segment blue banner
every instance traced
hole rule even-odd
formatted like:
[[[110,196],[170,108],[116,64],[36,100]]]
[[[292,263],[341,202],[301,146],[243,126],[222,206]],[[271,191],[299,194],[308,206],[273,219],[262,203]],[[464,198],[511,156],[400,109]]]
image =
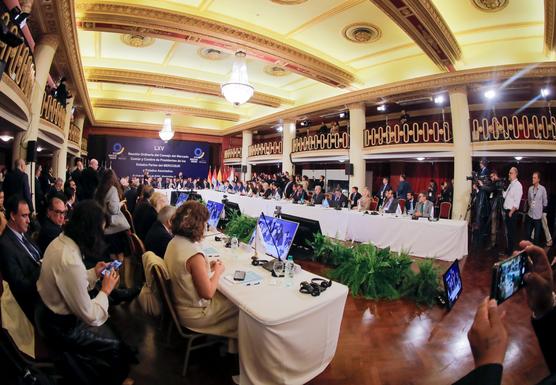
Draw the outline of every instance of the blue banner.
[[[144,170],[148,170],[150,176],[157,177],[176,177],[181,171],[184,177],[193,177],[206,178],[208,173],[209,155],[209,144],[201,142],[180,141],[174,140],[166,143],[160,139],[125,137],[117,137],[109,136],[107,140],[107,149],[112,168],[116,171],[118,176],[143,176]]]

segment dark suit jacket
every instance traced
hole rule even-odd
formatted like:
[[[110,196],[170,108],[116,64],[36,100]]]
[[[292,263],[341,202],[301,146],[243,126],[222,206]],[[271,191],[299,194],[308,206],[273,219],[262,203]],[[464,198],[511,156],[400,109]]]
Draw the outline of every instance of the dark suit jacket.
[[[313,194],[312,201],[315,204],[322,204],[322,203],[325,198],[325,194],[321,192],[320,194]]]
[[[329,201],[330,207],[347,207],[348,205],[348,198],[343,194],[340,195],[339,200],[334,194]]]
[[[357,206],[357,204],[358,200],[362,197],[360,193],[358,192],[356,193],[350,193],[349,199],[351,202],[351,207],[353,207]]]
[[[395,197],[392,202],[386,211],[385,209],[384,212],[386,213],[395,213],[397,209],[398,205],[398,201]],[[385,203],[383,204],[386,204],[386,200]]]
[[[383,201],[385,192],[391,188],[391,184],[383,185],[383,183],[375,195],[379,197],[379,203],[383,203],[381,202]]]
[[[137,188],[131,188],[130,190],[126,191],[124,195],[126,200],[126,205],[128,209],[129,212],[133,214],[136,205],[137,197]]]
[[[554,326],[556,323],[556,308],[554,308],[539,320],[532,319],[532,323],[535,333],[546,363],[549,369],[552,374],[556,373],[556,330]]]
[[[40,179],[37,177],[35,177],[35,195],[34,200],[36,213],[41,215],[43,214],[45,209],[46,209],[46,198],[45,194],[42,189]]]
[[[6,200],[13,195],[20,195],[28,203],[30,211],[33,212],[34,210],[34,206],[32,200],[30,188],[28,175],[20,170],[16,169],[11,171],[7,174],[3,184],[3,188],[5,195]]]
[[[9,285],[14,297],[30,321],[34,323],[34,311],[35,305],[40,299],[36,287],[36,283],[40,274],[40,264],[36,263],[17,238],[10,228],[6,228],[3,235],[0,238],[0,272],[3,278]],[[37,245],[34,246],[40,251]]]
[[[411,210],[415,210],[416,206],[418,202],[414,199],[413,200],[413,201],[406,200],[405,207],[406,212],[410,212]]]
[[[459,380],[452,385],[497,385],[501,384],[502,375],[503,369],[502,365],[498,364],[489,364],[478,367]]]
[[[407,197],[407,193],[410,192],[411,188],[410,184],[406,181],[401,181],[398,187],[397,192],[397,198],[400,199],[406,199]]]
[[[51,242],[53,240],[62,232],[62,227],[55,224],[48,218],[46,218],[43,223],[40,230],[38,238],[38,245],[40,249],[43,254],[48,246]]]
[[[148,232],[145,239],[145,247],[147,251],[151,251],[163,259],[169,242],[173,237],[166,229],[158,219],[151,227]]]
[[[292,196],[293,200],[293,201],[297,202],[302,200],[306,200],[307,199],[307,195],[305,190],[299,190],[295,192],[296,193]]]
[[[133,222],[136,233],[140,239],[144,241],[147,233],[153,224],[157,219],[157,213],[154,207],[150,203],[146,202],[142,202],[135,207],[133,218]]]
[[[292,195],[294,182],[290,182],[288,181],[285,186],[284,194],[284,198],[290,198],[291,196]]]
[[[99,176],[98,172],[90,167],[88,167],[82,171],[81,176],[81,196],[78,200],[93,199],[95,191],[99,183]]]

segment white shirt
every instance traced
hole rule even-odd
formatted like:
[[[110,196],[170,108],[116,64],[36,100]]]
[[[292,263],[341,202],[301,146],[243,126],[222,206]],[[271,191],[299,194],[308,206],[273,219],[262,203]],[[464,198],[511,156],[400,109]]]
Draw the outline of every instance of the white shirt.
[[[108,319],[108,298],[104,292],[100,291],[94,299],[90,298],[88,291],[93,289],[97,279],[94,268],[86,270],[79,247],[74,241],[62,233],[52,241],[45,251],[40,275],[36,285],[41,298],[45,305],[56,314],[63,315],[73,314],[87,324],[93,326],[100,326]]]
[[[519,209],[523,192],[523,188],[520,182],[515,178],[510,184],[507,190],[503,192],[504,201],[503,208],[507,210],[511,210],[513,208]]]

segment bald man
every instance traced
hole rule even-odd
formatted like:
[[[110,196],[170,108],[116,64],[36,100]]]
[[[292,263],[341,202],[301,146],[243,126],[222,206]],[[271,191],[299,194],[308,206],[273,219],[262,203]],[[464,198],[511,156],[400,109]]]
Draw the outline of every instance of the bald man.
[[[509,257],[517,247],[517,236],[516,232],[517,218],[516,214],[519,209],[523,192],[523,188],[518,179],[518,171],[516,167],[512,167],[509,172],[509,179],[510,183],[507,189],[503,192],[504,202],[503,207],[506,218],[507,242],[506,253]]]
[[[22,159],[17,159],[14,163],[14,168],[7,175],[3,184],[3,188],[6,202],[11,196],[18,195],[22,197],[27,202],[30,212],[33,213],[33,205],[28,175],[25,172],[25,161]]]
[[[89,162],[89,167],[82,171],[81,178],[81,195],[80,200],[93,199],[94,194],[97,187],[99,183],[98,164],[97,160],[93,158]]]

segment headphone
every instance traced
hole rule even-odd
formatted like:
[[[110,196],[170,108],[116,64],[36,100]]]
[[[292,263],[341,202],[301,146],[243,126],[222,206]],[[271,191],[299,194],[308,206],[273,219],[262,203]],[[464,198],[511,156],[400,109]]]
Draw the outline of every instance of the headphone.
[[[305,294],[309,294],[314,297],[318,296],[328,288],[332,285],[332,281],[321,278],[313,278],[310,282],[304,281],[300,283],[300,287],[299,291]]]
[[[252,257],[252,262],[250,263],[254,266],[261,266],[269,262],[268,260],[259,259],[256,257]]]

